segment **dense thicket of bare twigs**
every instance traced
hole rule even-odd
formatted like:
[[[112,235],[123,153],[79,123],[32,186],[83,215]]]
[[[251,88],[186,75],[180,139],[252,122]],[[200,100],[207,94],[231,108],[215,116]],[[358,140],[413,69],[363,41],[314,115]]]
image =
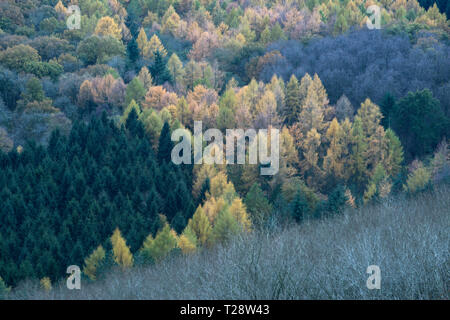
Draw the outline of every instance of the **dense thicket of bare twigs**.
[[[154,266],[133,268],[130,272],[110,271],[103,278],[93,283],[83,282],[81,290],[68,290],[64,282],[49,292],[43,292],[38,285],[30,282],[24,283],[11,292],[10,298],[19,299],[449,299],[450,273],[449,267],[450,191],[448,186],[414,197],[391,198],[377,205],[369,206],[359,210],[348,210],[343,215],[319,221],[308,222],[282,230],[279,226],[270,232],[255,232],[236,238],[228,244],[188,256],[174,256]],[[366,286],[368,275],[365,271],[369,265],[379,265],[381,269],[381,290],[368,290]]]

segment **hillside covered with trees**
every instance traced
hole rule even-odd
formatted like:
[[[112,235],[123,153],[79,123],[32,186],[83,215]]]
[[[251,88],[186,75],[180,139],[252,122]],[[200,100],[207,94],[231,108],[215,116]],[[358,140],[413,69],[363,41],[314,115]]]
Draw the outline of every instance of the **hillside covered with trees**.
[[[93,283],[106,267],[124,269],[161,263],[167,257],[205,252],[228,243],[236,236],[252,235],[279,226],[289,228],[340,217],[342,212],[381,203],[392,196],[410,196],[450,182],[450,46],[449,5],[446,1],[388,0],[239,0],[7,0],[0,2],[0,296],[24,281],[37,278],[46,289],[65,276],[68,265],[80,265],[85,280]],[[203,121],[203,129],[280,129],[280,169],[275,176],[260,176],[260,164],[175,165],[171,160],[173,130],[182,128],[191,137],[195,121]],[[381,7],[381,29],[370,30],[366,25],[369,5]],[[69,21],[79,18],[79,28],[70,27]],[[73,6],[78,6],[80,15],[74,19]]]
[[[217,245],[213,249],[188,255],[172,255],[160,263],[132,268],[129,272],[122,272],[117,268],[101,273],[95,282],[83,283],[81,290],[68,291],[64,280],[56,283],[51,291],[44,290],[37,280],[28,280],[11,292],[11,299],[198,299],[202,300],[217,299],[259,300],[276,299],[286,300],[297,299],[393,299],[434,299],[449,300],[448,259],[449,242],[448,237],[449,219],[446,210],[450,205],[449,190],[446,186],[411,197],[398,196],[390,197],[381,204],[370,205],[356,210],[349,209],[332,219],[312,221],[282,229],[274,229],[241,234],[224,245]],[[382,268],[381,290],[367,290],[365,272],[368,265],[375,262]]]

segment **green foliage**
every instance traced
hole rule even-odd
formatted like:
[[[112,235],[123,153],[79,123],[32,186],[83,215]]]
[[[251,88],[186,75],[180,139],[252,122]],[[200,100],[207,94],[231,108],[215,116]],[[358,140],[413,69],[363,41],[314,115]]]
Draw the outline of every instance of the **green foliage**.
[[[133,115],[130,119],[135,118],[133,119],[139,118],[142,112],[140,106],[136,103],[134,99],[132,100],[131,100],[127,107],[124,111],[122,117],[120,118],[120,122],[121,124],[125,124],[127,121],[130,113],[133,109],[136,115],[135,116]],[[130,123],[129,126],[131,126]]]
[[[0,236],[0,272],[6,283],[15,285],[26,277],[31,277],[56,279],[65,275],[67,263],[81,265],[100,243],[105,244],[115,228],[120,227],[132,253],[136,252],[141,246],[149,231],[155,232],[158,227],[158,214],[162,212],[173,218],[180,210],[186,223],[194,211],[190,187],[191,181],[180,168],[159,165],[148,138],[134,111],[134,120],[119,128],[104,115],[101,119],[94,118],[87,124],[76,122],[67,138],[58,132],[53,133],[47,147],[26,144],[21,153],[0,154],[0,230],[0,235],[8,234],[8,238]],[[142,131],[143,135],[131,133]],[[40,191],[35,193],[37,187]]]
[[[174,82],[179,83],[182,81],[182,77],[184,76],[184,72],[183,65],[181,61],[178,56],[174,53],[174,55],[173,53],[168,61],[167,66],[171,76],[171,78]]]
[[[135,63],[136,61],[139,57],[139,49],[135,38],[132,38],[132,40],[128,42],[127,47],[127,56],[131,63]]]
[[[308,202],[309,207],[314,208],[317,204],[320,201],[314,191],[310,188],[298,177],[294,177],[285,182],[281,187],[282,194],[285,201],[292,202],[296,196],[299,191],[304,194]]]
[[[258,184],[254,183],[251,187],[246,196],[244,200],[247,209],[250,215],[251,220],[254,225],[261,225],[267,220],[269,216],[272,212],[272,207],[271,205]]]
[[[85,265],[83,269],[83,273],[88,276],[91,280],[96,280],[98,274],[97,270],[102,267],[103,262],[104,264],[105,256],[105,251],[101,245],[94,250],[90,256],[85,259]]]
[[[310,212],[310,208],[308,204],[308,202],[304,194],[301,190],[298,190],[293,200],[290,205],[291,215],[294,220],[299,223],[303,221],[303,220],[307,218]]]
[[[164,124],[161,118],[156,111],[149,109],[142,111],[142,113],[141,118],[145,127],[145,128],[149,135],[152,143],[156,148],[157,145],[159,140],[160,134]]]
[[[23,96],[24,100],[28,102],[35,101],[39,101],[37,102],[43,101],[45,97],[42,84],[40,80],[34,77],[28,80],[26,84],[26,90]]]
[[[217,217],[215,221],[211,236],[213,243],[224,243],[228,241],[231,237],[239,232],[241,227],[236,219],[230,212],[228,208],[226,208],[220,212]]]
[[[195,235],[199,245],[207,245],[210,240],[211,235],[212,231],[212,227],[210,222],[203,209],[200,205],[195,212],[192,218],[189,220],[187,228],[189,228]]]
[[[160,84],[164,84],[166,81],[171,82],[172,78],[168,68],[167,63],[164,58],[160,51],[156,51],[154,54],[154,61],[152,65],[149,69],[154,80],[155,84],[160,85]]]
[[[297,79],[293,74],[287,84],[286,89],[286,108],[283,115],[287,124],[292,124],[298,120],[298,116],[300,112],[300,89],[299,84]]]
[[[4,51],[0,52],[0,63],[11,69],[19,71],[25,71],[27,68],[27,64],[39,62],[41,58],[36,50],[28,45],[19,44],[21,45],[14,46]]]
[[[166,223],[160,232],[159,231],[154,239],[150,234],[144,242],[143,246],[140,250],[140,254],[143,256],[146,261],[154,261],[156,262],[161,260],[169,254],[177,245],[177,241],[176,236],[170,228],[169,224]]]
[[[173,143],[171,139],[171,137],[170,126],[168,122],[165,122],[161,131],[161,132],[158,145],[158,161],[161,163],[165,162],[168,163],[171,161],[171,154],[173,147]]]
[[[338,14],[336,22],[334,26],[334,33],[337,34],[343,33],[347,31],[349,27],[347,21],[347,20],[343,11],[342,10],[340,14]]]
[[[314,214],[319,216],[342,212],[348,195],[364,202],[380,198],[402,187],[410,194],[425,189],[446,169],[444,152],[438,164],[413,168],[407,178],[403,160],[426,157],[449,132],[447,77],[445,61],[448,36],[448,19],[437,11],[448,12],[450,5],[420,1],[428,10],[420,9],[415,1],[383,1],[382,23],[387,25],[387,34],[372,32],[373,39],[383,43],[392,33],[405,34],[411,39],[399,39],[401,56],[426,57],[410,86],[405,86],[406,70],[391,65],[410,66],[390,51],[389,45],[379,47],[389,52],[376,64],[391,74],[389,85],[375,90],[370,77],[355,77],[360,83],[350,82],[345,76],[367,68],[365,57],[345,57],[325,49],[329,40],[309,41],[314,38],[339,35],[352,30],[361,35],[355,48],[363,41],[366,15],[365,1],[314,0],[298,1],[246,1],[242,2],[187,0],[78,0],[82,15],[80,31],[66,28],[68,1],[11,1],[0,4],[0,273],[9,285],[28,278],[42,279],[43,287],[51,288],[51,282],[64,275],[66,264],[85,264],[85,274],[94,280],[99,269],[114,262],[124,268],[130,267],[139,248],[147,260],[159,261],[174,250],[190,253],[201,247],[224,242],[241,230],[250,230],[252,226],[268,226],[271,221],[300,222]],[[260,177],[257,165],[217,167],[196,177],[194,202],[192,195],[193,166],[176,166],[171,161],[171,132],[179,127],[191,128],[194,120],[202,120],[208,128],[216,126],[220,129],[278,127],[282,133],[280,172],[273,177]],[[354,118],[353,104],[367,95],[378,100],[380,108],[367,98]],[[396,98],[410,87],[431,88]],[[345,62],[329,72],[320,64]],[[306,58],[309,51],[323,55],[314,60]],[[298,81],[306,71],[318,73],[313,80],[308,74]],[[431,60],[435,69],[427,73],[427,63]],[[380,99],[386,87],[393,92]],[[113,244],[107,240],[116,228]],[[49,133],[56,127],[62,128],[62,132]],[[336,100],[345,92],[350,98]]]
[[[203,181],[202,187],[200,191],[200,195],[198,201],[201,204],[206,200],[207,196],[210,192],[210,178],[208,177],[207,176],[204,182]]]
[[[217,117],[217,128],[220,130],[232,129],[234,126],[235,120],[235,116],[233,112],[230,108],[226,107],[220,107],[218,116]]]
[[[347,200],[348,200],[346,195],[345,194],[345,189],[342,185],[338,185],[329,195],[326,204],[326,209],[330,214],[334,214],[341,213],[345,205]]]
[[[351,133],[353,142],[351,148],[351,155],[352,171],[353,179],[356,184],[361,189],[365,184],[367,180],[367,169],[365,161],[365,155],[368,149],[368,146],[365,139],[361,119],[358,117],[356,117],[353,125]]]
[[[408,192],[413,194],[417,192],[422,191],[426,189],[430,186],[431,177],[431,173],[428,168],[427,168],[423,166],[419,166],[419,167],[409,174],[406,183],[406,185],[404,185],[404,190]]]
[[[64,72],[63,67],[59,64],[55,62],[51,61],[52,62],[43,62],[38,61],[34,62],[27,62],[24,67],[24,70],[29,73],[33,74],[38,77],[41,78],[47,76],[54,80],[55,80]]]
[[[130,104],[131,107],[126,120],[125,126],[129,131],[132,135],[136,136],[141,138],[144,137],[145,133],[142,123],[138,120],[138,116],[139,108],[135,106],[132,104]]]
[[[409,159],[422,156],[433,151],[444,135],[449,135],[449,119],[443,113],[438,100],[433,97],[429,89],[424,89],[423,91],[411,92],[406,96],[398,101],[396,106],[393,120],[394,122],[393,128],[401,140]]]
[[[142,83],[139,79],[139,78],[136,77],[127,85],[125,99],[125,105],[129,105],[133,99],[136,103],[140,103],[143,99],[145,97],[146,91],[143,84]]]
[[[404,159],[403,153],[404,154],[402,145],[399,139],[393,130],[387,129],[385,133],[385,138],[387,142],[386,169],[389,175],[396,176],[400,172]]]
[[[85,64],[89,65],[99,63],[104,63],[110,58],[114,56],[120,56],[125,54],[125,47],[121,41],[114,37],[110,36],[101,37],[96,35],[87,38],[80,42],[77,48],[77,55]]]
[[[386,93],[381,103],[380,104],[380,109],[382,113],[383,117],[381,121],[382,125],[386,128],[390,128],[391,126],[391,119],[393,115],[395,109],[395,105],[396,101],[394,96],[390,93]]]

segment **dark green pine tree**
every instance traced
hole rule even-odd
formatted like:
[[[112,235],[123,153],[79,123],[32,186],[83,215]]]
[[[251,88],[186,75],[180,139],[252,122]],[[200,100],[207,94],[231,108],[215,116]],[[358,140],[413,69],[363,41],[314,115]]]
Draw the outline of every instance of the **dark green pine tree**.
[[[206,177],[205,181],[203,182],[199,197],[198,202],[198,204],[202,204],[206,199],[206,194],[209,193],[210,193],[210,181],[209,177]]]
[[[282,112],[281,116],[285,118],[285,123],[290,125],[297,121],[300,113],[300,86],[298,81],[294,74],[292,75],[289,81],[286,86],[285,108]]]
[[[88,254],[100,244],[107,248],[109,244],[109,237],[118,226],[135,252],[149,232],[155,233],[162,227],[158,214],[167,214],[168,220],[178,232],[182,231],[195,210],[191,194],[191,172],[173,164],[170,160],[172,145],[170,137],[170,128],[167,123],[161,135],[160,147],[156,158],[146,137],[141,133],[141,124],[136,114],[132,115],[121,129],[105,117],[92,119],[89,123],[75,122],[68,138],[58,133],[53,134],[48,147],[26,146],[20,154],[16,151],[0,155],[0,236],[0,274],[8,285],[15,285],[24,278],[48,276],[54,280],[64,276],[67,263],[81,265]]]
[[[395,105],[395,98],[390,92],[386,93],[380,105],[380,109],[383,116],[381,123],[384,127],[385,128],[390,128],[391,126],[391,118],[394,111]]]
[[[58,129],[54,131],[53,131],[50,137],[48,147],[48,152],[51,157],[56,160],[57,159],[61,159],[63,156],[65,151],[64,148],[64,140],[59,130]]]
[[[77,240],[77,241],[72,248],[72,250],[70,256],[72,262],[71,263],[75,265],[82,265],[83,261],[84,261],[85,255],[81,241],[82,240]]]
[[[436,4],[439,9],[441,13],[446,13],[447,17],[447,19],[450,15],[450,2],[447,1],[449,0],[418,0],[419,4],[427,10],[432,6],[435,4]]]
[[[145,130],[143,126],[141,121],[139,121],[138,116],[135,109],[133,107],[132,109],[128,115],[125,126],[133,136],[138,136],[136,137],[142,138],[145,134]]]
[[[433,97],[432,93],[428,88],[420,91],[410,92],[396,103],[395,111],[392,118],[393,126],[394,131],[399,137],[405,149],[407,158],[411,159],[422,156],[433,151],[438,143],[446,136],[450,133],[450,122],[444,113],[439,101]]]
[[[162,203],[160,194],[156,191],[155,185],[153,182],[148,193],[148,197],[146,203],[146,213],[148,216],[148,222],[152,221],[153,218],[157,216],[161,209]]]
[[[187,224],[187,222],[182,211],[178,211],[175,215],[171,222],[171,225],[174,230],[178,233],[181,234],[182,230],[183,231]]]
[[[267,219],[272,211],[272,207],[267,199],[258,183],[255,182],[251,187],[246,196],[244,202],[247,208],[249,213],[252,220],[255,225],[262,225]]]
[[[137,60],[139,57],[139,51],[137,43],[135,38],[134,37],[128,42],[127,47],[127,55],[129,60],[131,64],[134,64]]]
[[[28,279],[32,278],[35,276],[35,272],[32,263],[31,263],[29,258],[27,257],[26,259],[21,262],[19,270],[20,273],[22,278]]]
[[[308,215],[310,211],[310,209],[306,198],[304,194],[301,190],[298,190],[294,198],[291,203],[291,215],[294,220],[299,223],[303,221]]]
[[[170,73],[167,67],[167,63],[163,56],[161,54],[158,49],[158,51],[155,51],[154,56],[154,61],[152,65],[151,65],[149,69],[154,80],[155,84],[160,85],[164,84],[166,82],[170,82],[172,81]]]
[[[165,204],[163,212],[167,218],[169,222],[170,222],[178,211],[180,211],[179,195],[178,194],[180,187],[178,181],[177,175],[172,171],[167,171],[166,176],[167,177],[164,181],[164,186],[166,196],[165,197]],[[164,191],[162,190],[159,192],[163,193]]]
[[[171,154],[173,147],[173,143],[171,139],[171,137],[170,126],[168,122],[165,122],[160,135],[158,147],[158,151],[157,158],[160,164],[164,163],[168,163],[171,162]]]
[[[341,185],[339,185],[329,194],[328,199],[326,205],[326,210],[331,214],[337,213],[341,213],[345,205],[347,200],[348,200],[345,194],[345,188]]]
[[[450,1],[448,2],[447,3],[446,9],[445,11],[447,18],[447,20],[450,16]],[[441,0],[443,1],[445,0]]]
[[[178,179],[176,188],[178,201],[178,211],[182,211],[186,221],[193,215],[195,208],[194,201],[192,195],[192,190],[189,189],[184,176],[182,170],[178,170]]]

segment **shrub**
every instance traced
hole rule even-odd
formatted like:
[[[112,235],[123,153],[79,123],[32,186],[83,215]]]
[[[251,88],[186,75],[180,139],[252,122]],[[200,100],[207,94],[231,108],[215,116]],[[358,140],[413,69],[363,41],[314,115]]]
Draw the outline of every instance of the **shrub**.
[[[410,193],[414,193],[425,190],[430,184],[431,178],[431,172],[425,167],[421,166],[408,175],[408,178],[404,187],[404,190]]]

